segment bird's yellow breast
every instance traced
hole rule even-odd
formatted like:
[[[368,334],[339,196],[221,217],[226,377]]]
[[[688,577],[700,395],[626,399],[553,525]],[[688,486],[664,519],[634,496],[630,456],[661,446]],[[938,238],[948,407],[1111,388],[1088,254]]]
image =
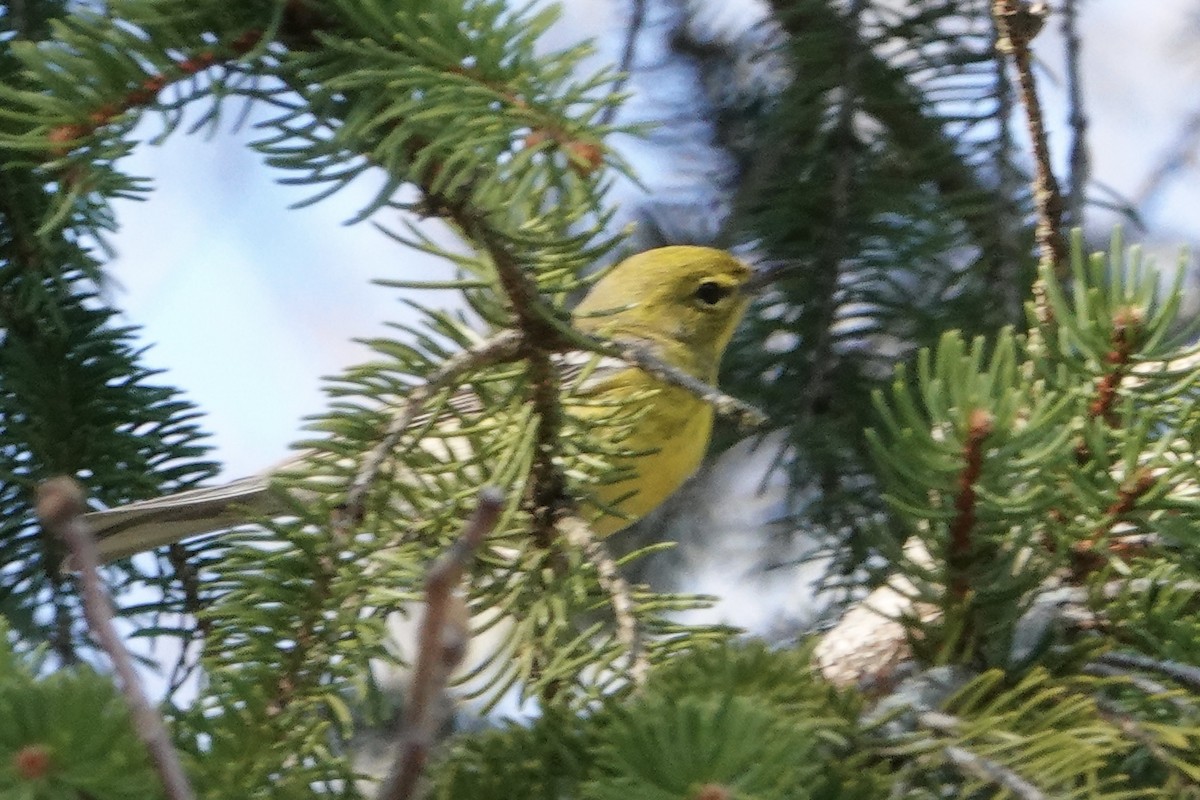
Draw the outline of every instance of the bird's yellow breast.
[[[627,394],[632,391],[640,395],[638,415],[630,430],[622,434],[616,446],[632,455],[614,459],[613,465],[629,476],[613,482],[602,483],[592,488],[592,495],[599,504],[619,511],[621,515],[601,514],[592,522],[596,535],[606,536],[627,526],[656,508],[695,472],[705,455],[713,423],[713,409],[688,390],[664,384],[636,369],[629,369],[604,388]],[[593,407],[570,409],[578,419],[601,418],[607,412]]]

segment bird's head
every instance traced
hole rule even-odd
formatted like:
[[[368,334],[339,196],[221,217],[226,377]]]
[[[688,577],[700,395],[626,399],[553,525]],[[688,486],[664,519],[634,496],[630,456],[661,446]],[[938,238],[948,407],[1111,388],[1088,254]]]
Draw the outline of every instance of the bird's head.
[[[699,246],[668,246],[636,254],[610,269],[592,288],[573,313],[575,326],[586,332],[617,339],[642,341],[661,351],[659,355],[703,380],[713,381],[723,353],[757,286],[752,269],[725,251]]]

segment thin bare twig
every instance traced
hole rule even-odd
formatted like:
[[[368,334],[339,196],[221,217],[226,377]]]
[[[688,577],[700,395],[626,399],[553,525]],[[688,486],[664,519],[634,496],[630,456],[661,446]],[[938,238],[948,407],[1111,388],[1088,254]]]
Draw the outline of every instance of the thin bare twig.
[[[1200,691],[1200,667],[1171,660],[1161,660],[1137,654],[1121,652],[1108,652],[1095,659],[1097,663],[1147,671],[1168,677],[1194,691]]]
[[[426,403],[439,391],[447,387],[449,383],[468,371],[517,359],[521,355],[523,338],[517,331],[506,330],[452,356],[427,376],[424,383],[412,389],[401,406],[396,411],[383,436],[364,458],[347,494],[345,519],[349,523],[362,519],[366,493],[375,482],[383,465],[394,450]]]
[[[616,625],[616,633],[618,640],[628,651],[628,667],[630,678],[636,687],[644,684],[650,665],[642,645],[641,632],[634,611],[634,606],[629,586],[619,573],[617,566],[601,542],[595,538],[589,525],[577,516],[564,516],[557,521],[559,529],[570,543],[582,551],[596,568],[598,583],[609,596]]]
[[[1068,122],[1071,131],[1070,166],[1065,212],[1067,226],[1083,226],[1086,189],[1090,171],[1090,157],[1087,141],[1088,120],[1084,108],[1080,62],[1082,45],[1078,30],[1078,5],[1081,0],[1063,0],[1061,29],[1065,43],[1066,75],[1069,113]]]
[[[943,748],[943,752],[951,763],[965,773],[1005,789],[1021,800],[1047,800],[1047,795],[1031,783],[1006,766],[990,760],[961,747],[951,745]]]
[[[1046,800],[1046,796],[1041,790],[1009,768],[956,745],[948,745],[942,749],[948,760],[963,772],[977,778],[1005,788],[1022,800]],[[917,719],[922,727],[947,735],[956,735],[961,728],[960,720],[951,714],[935,711],[928,711],[917,714]]]
[[[418,647],[400,737],[392,766],[380,789],[377,800],[408,800],[415,796],[418,780],[427,761],[434,736],[434,717],[431,710],[451,671],[461,659],[465,649],[461,641],[449,641],[446,636],[448,624],[454,622],[455,592],[475,551],[497,523],[504,504],[503,494],[496,488],[486,488],[480,491],[475,512],[454,544],[429,570],[425,583],[425,613],[418,632]]]
[[[1195,705],[1179,695],[1181,691],[1139,674],[1127,668],[1114,665],[1095,662],[1089,662],[1082,667],[1082,673],[1107,678],[1119,678],[1127,681],[1129,685],[1151,697],[1161,697],[1165,699],[1181,712],[1190,713],[1195,711]]]
[[[195,798],[161,717],[145,695],[131,657],[115,627],[111,600],[99,575],[100,559],[94,536],[83,518],[86,508],[82,488],[71,478],[61,477],[44,482],[37,489],[37,513],[44,527],[59,537],[67,547],[76,572],[85,616],[92,634],[111,660],[132,719],[135,731],[146,747],[169,800],[191,800]]]
[[[1184,121],[1174,140],[1164,153],[1156,167],[1152,170],[1141,187],[1133,196],[1132,204],[1142,216],[1147,215],[1151,207],[1160,199],[1171,179],[1179,177],[1181,172],[1195,164],[1197,147],[1200,146],[1200,108],[1191,112]]]
[[[595,352],[620,358],[664,382],[690,391],[699,399],[712,406],[716,413],[734,421],[744,433],[761,428],[768,422],[768,418],[760,409],[722,392],[718,389],[659,359],[644,347],[622,342],[603,342],[595,341],[593,346],[588,348]]]
[[[610,91],[614,95],[622,92],[629,79],[636,54],[637,39],[640,35],[645,23],[646,11],[646,0],[632,0],[630,18],[618,67],[619,71]],[[604,109],[598,121],[600,125],[608,125],[612,123],[618,108],[614,103]]]
[[[1042,263],[1052,267],[1056,274],[1063,275],[1068,267],[1068,248],[1062,231],[1063,199],[1053,171],[1043,115],[1034,80],[1030,44],[1042,27],[1047,11],[1044,3],[1031,4],[1025,0],[992,0],[992,12],[998,32],[997,49],[1011,56],[1015,65],[1022,104],[1025,109],[1035,165],[1034,198],[1037,210],[1036,236]],[[1038,280],[1034,288],[1035,307],[1041,321],[1048,322],[1052,317],[1044,289]]]

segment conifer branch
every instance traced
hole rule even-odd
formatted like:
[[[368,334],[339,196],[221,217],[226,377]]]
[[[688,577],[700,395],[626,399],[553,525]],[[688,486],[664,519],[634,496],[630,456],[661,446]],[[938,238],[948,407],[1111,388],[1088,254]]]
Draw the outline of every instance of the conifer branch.
[[[522,356],[523,339],[519,332],[507,330],[455,354],[426,376],[423,383],[412,388],[405,400],[396,410],[379,442],[366,453],[348,489],[345,501],[333,516],[330,527],[335,541],[347,541],[351,535],[351,528],[365,517],[366,496],[377,481],[383,467],[426,404],[439,392],[447,388],[465,373],[485,367],[514,360]],[[289,665],[278,674],[267,710],[268,716],[277,717],[289,704],[299,688],[298,678],[307,661],[307,655],[314,642],[314,632],[338,567],[326,552],[318,556],[313,575],[312,600],[294,636],[296,646],[288,653]]]
[[[800,414],[811,418],[819,407],[828,405],[829,382],[837,363],[834,328],[839,307],[838,296],[843,266],[848,253],[849,222],[857,151],[861,148],[855,130],[855,120],[860,108],[859,70],[865,48],[854,47],[853,34],[848,28],[839,42],[839,87],[833,145],[835,151],[832,180],[829,189],[831,210],[819,255],[814,266],[813,296],[807,302],[814,316],[815,341],[808,349],[808,379],[801,391]],[[859,19],[865,5],[863,0],[853,0],[846,12],[850,19]],[[836,482],[838,478],[835,470],[829,469],[823,479]]]
[[[981,475],[983,460],[983,444],[991,433],[994,420],[985,409],[972,409],[968,416],[968,435],[963,447],[963,467],[958,476],[958,491],[954,503],[955,515],[950,524],[947,557],[947,565],[950,575],[948,590],[955,601],[963,601],[971,589],[969,578],[969,571],[974,554],[971,539],[975,522],[976,504],[976,487]]]
[[[1160,696],[1164,697],[1181,712],[1191,712],[1195,710],[1195,706],[1183,698],[1174,695],[1171,687],[1124,667],[1092,661],[1084,665],[1081,670],[1085,674],[1106,678],[1120,678],[1147,696]]]
[[[1105,562],[1104,558],[1096,552],[1096,547],[1108,537],[1116,524],[1135,509],[1139,500],[1157,484],[1157,479],[1149,469],[1141,468],[1119,487],[1117,496],[1105,511],[1104,521],[1096,528],[1090,536],[1075,543],[1071,548],[1072,571],[1076,580],[1103,567]],[[1117,552],[1123,549],[1120,542],[1111,542],[1107,549],[1112,552]]]
[[[169,701],[198,666],[198,659],[189,658],[189,645],[193,643],[196,637],[202,640],[208,639],[212,631],[211,619],[201,613],[202,609],[198,571],[195,565],[189,560],[187,550],[182,544],[174,543],[167,548],[166,557],[183,592],[182,603],[183,611],[191,616],[195,626],[190,632],[193,638],[182,643],[179,655],[168,680],[165,696]]]
[[[465,654],[465,620],[460,620],[453,607],[457,590],[472,556],[497,523],[504,504],[502,493],[492,488],[485,488],[479,493],[475,511],[458,539],[430,569],[425,580],[425,611],[418,633],[418,647],[400,736],[392,766],[380,789],[377,800],[408,800],[413,797],[434,739],[434,716],[431,712],[432,705],[445,686],[448,676]],[[447,628],[462,624],[463,630],[452,631],[454,638],[447,637]]]
[[[921,155],[905,166],[914,171],[914,179],[934,185],[943,197],[988,196],[993,191],[982,182],[972,166],[959,153],[960,143],[947,132],[943,121],[930,112],[918,89],[912,85],[903,69],[887,62],[859,32],[860,20],[826,4],[804,4],[802,13],[795,3],[788,0],[769,0],[780,25],[788,35],[799,38],[812,29],[830,30],[861,56],[856,66],[860,85],[873,87],[860,97],[862,113],[879,121],[903,152]],[[969,204],[960,211],[960,218],[980,250],[986,252],[995,245],[997,231],[994,210],[987,204]]]
[[[1088,408],[1091,417],[1104,419],[1110,427],[1117,427],[1118,422],[1112,410],[1120,385],[1130,370],[1134,348],[1134,333],[1141,321],[1141,316],[1136,308],[1126,307],[1117,311],[1114,317],[1109,351],[1105,355],[1105,362],[1111,369],[1097,380],[1095,394]]]
[[[1012,57],[1016,69],[1021,100],[1024,107],[1035,164],[1034,198],[1037,209],[1036,237],[1042,262],[1052,268],[1055,275],[1063,276],[1068,266],[1068,248],[1062,229],[1064,203],[1059,186],[1053,172],[1042,109],[1036,91],[1030,44],[1043,27],[1048,10],[1044,3],[1031,3],[1026,0],[992,0],[992,11],[998,31],[997,49]],[[1035,286],[1035,303],[1040,321],[1048,322],[1051,314],[1040,279]]]
[[[396,410],[381,439],[365,456],[348,490],[340,525],[346,526],[361,521],[365,514],[364,504],[367,492],[375,483],[383,466],[424,406],[435,395],[467,372],[517,359],[522,353],[523,337],[516,331],[506,330],[452,356],[425,377],[425,381],[411,390],[403,403]]]
[[[135,731],[144,744],[169,800],[194,800],[195,796],[188,782],[181,763],[172,745],[163,721],[144,693],[131,656],[115,627],[112,603],[99,574],[100,560],[94,537],[83,517],[86,505],[81,487],[72,478],[62,477],[43,482],[37,489],[37,513],[44,527],[58,536],[68,549],[72,563],[76,570],[84,613],[93,636],[111,660],[132,719]]]
[[[251,28],[223,46],[204,46],[193,55],[175,60],[173,69],[146,75],[139,85],[129,90],[122,96],[101,104],[88,113],[86,121],[64,124],[51,129],[47,135],[52,157],[63,157],[85,138],[127,112],[153,105],[162,91],[171,84],[191,77],[220,63],[234,60],[253,50],[261,42],[263,31]]]
[[[1135,719],[1102,699],[1097,698],[1097,711],[1100,718],[1121,731],[1123,735],[1141,745],[1164,767],[1187,782],[1180,785],[1194,786],[1194,773],[1190,775],[1175,765],[1173,759],[1158,737],[1149,731]],[[1189,714],[1195,711],[1179,697],[1174,697],[1164,688],[1162,692],[1180,712]]]
[[[288,632],[295,645],[282,657],[280,668],[274,678],[271,694],[265,706],[266,718],[273,721],[284,713],[302,689],[306,669],[310,663],[310,655],[318,641],[318,631],[337,571],[337,565],[329,551],[338,547],[346,532],[337,523],[341,520],[336,519],[331,527],[335,539],[316,554],[311,575],[311,585],[294,632]]]
[[[641,632],[635,613],[629,585],[620,574],[616,564],[601,542],[595,538],[589,525],[578,516],[561,516],[557,525],[569,543],[584,553],[597,570],[597,579],[602,589],[608,593],[616,625],[617,640],[625,647],[628,654],[628,670],[632,683],[638,687],[644,684],[650,665],[642,644]]]
[[[538,419],[534,444],[534,458],[530,470],[530,501],[533,520],[531,534],[540,547],[548,549],[555,539],[554,516],[566,497],[566,482],[555,459],[560,449],[559,439],[563,422],[559,375],[550,357],[560,338],[561,325],[553,324],[553,311],[546,307],[536,284],[496,233],[472,216],[460,213],[457,220],[478,241],[482,242],[490,255],[502,289],[507,297],[522,339],[521,357],[528,361],[532,403]]]

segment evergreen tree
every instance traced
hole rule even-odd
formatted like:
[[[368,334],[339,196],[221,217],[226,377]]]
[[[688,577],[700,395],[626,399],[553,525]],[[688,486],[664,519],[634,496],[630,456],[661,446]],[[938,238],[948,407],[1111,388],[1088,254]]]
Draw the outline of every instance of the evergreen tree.
[[[160,112],[174,136],[185,109],[203,103],[213,125],[237,99],[275,110],[254,146],[317,201],[365,173],[387,177],[361,219],[386,208],[441,220],[458,240],[444,247],[412,225],[391,235],[454,263],[469,313],[422,308],[423,322],[372,342],[373,358],[332,381],[306,466],[280,478],[314,497],[255,527],[162,549],[153,563],[124,559],[103,574],[138,635],[179,640],[178,676],[195,675],[196,699],[163,705],[169,731],[197,793],[210,798],[360,796],[353,728],[374,723],[372,664],[417,662],[400,772],[428,756],[429,702],[453,642],[507,619],[474,685],[486,706],[510,691],[537,701],[537,720],[455,736],[429,763],[426,786],[435,797],[727,798],[1200,797],[1196,504],[1196,356],[1176,285],[1160,291],[1157,275],[1116,241],[1107,255],[1088,256],[1079,238],[1065,260],[1045,191],[1032,196],[1009,130],[1016,96],[1006,52],[1027,57],[1027,40],[993,22],[1022,3],[777,2],[764,41],[720,41],[693,5],[675,8],[675,50],[695,60],[733,169],[726,187],[734,213],[713,227],[720,243],[746,245],[791,264],[744,328],[727,385],[762,406],[786,438],[779,462],[794,478],[790,524],[837,549],[842,584],[876,591],[829,632],[773,646],[673,621],[702,600],[629,585],[568,512],[622,448],[571,431],[548,360],[566,347],[605,348],[570,331],[565,311],[596,265],[623,247],[606,193],[624,164],[610,145],[620,82],[615,72],[584,73],[582,48],[551,52],[538,44],[554,14],[498,1],[116,0],[104,6],[10,2],[0,17],[0,558],[7,645],[0,656],[0,786],[15,797],[149,797],[157,783],[120,710],[120,696],[80,660],[101,663],[60,543],[34,518],[34,488],[53,475],[75,475],[106,506],[195,485],[214,476],[194,407],[157,381],[99,291],[113,199],[147,192],[119,169],[138,119]],[[443,409],[461,385],[485,402],[456,412],[472,455],[415,451],[398,420]],[[431,640],[400,652],[388,646],[384,620],[411,611],[427,590]],[[495,530],[470,563],[455,543],[464,520],[495,502]],[[744,60],[766,45],[786,81],[763,80]],[[879,576],[860,578],[869,554],[887,558]],[[504,501],[478,500],[483,484],[500,485]],[[420,278],[389,282],[407,293]],[[402,466],[416,481],[388,480]]]

